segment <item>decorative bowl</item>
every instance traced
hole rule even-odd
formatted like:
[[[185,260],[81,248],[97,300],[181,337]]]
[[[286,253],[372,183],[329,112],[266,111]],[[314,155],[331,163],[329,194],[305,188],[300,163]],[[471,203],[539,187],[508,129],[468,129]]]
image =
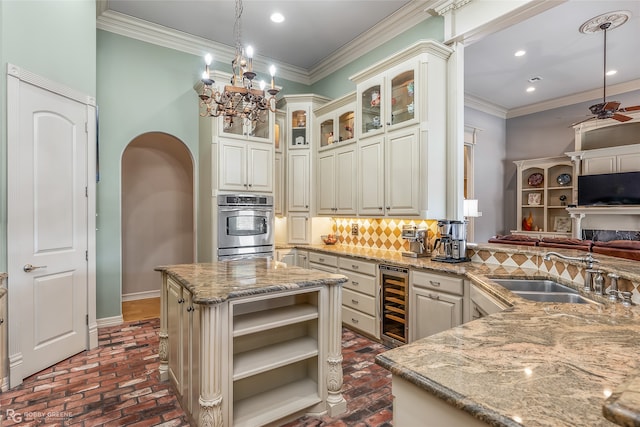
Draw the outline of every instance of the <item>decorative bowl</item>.
[[[333,235],[321,235],[321,238],[325,245],[334,245],[337,241],[336,237]]]

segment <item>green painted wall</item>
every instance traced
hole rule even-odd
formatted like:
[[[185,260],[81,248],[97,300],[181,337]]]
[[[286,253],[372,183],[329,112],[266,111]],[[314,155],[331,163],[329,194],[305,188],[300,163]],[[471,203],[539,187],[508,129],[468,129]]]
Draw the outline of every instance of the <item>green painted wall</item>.
[[[7,192],[6,161],[7,145],[6,122],[6,75],[7,63],[11,63],[88,95],[96,96],[96,38],[95,23],[96,5],[95,0],[67,0],[45,1],[21,0],[0,0],[0,130],[0,162],[2,173],[0,173],[0,271],[7,271],[6,212]]]
[[[397,52],[412,44],[418,40],[425,40],[432,39],[438,41],[443,41],[444,29],[444,18],[440,17],[431,17],[426,20],[418,24],[378,47],[374,50],[363,55],[335,72],[312,85],[311,90],[314,93],[326,96],[334,99],[356,90],[356,84],[349,80],[350,75],[351,76]]]

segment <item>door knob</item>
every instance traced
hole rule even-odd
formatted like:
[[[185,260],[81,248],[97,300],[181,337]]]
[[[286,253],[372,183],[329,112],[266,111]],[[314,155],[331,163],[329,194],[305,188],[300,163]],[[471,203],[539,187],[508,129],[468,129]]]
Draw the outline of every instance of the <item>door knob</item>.
[[[37,269],[43,268],[47,268],[47,266],[46,265],[42,266],[34,266],[31,264],[26,264],[25,266],[24,264],[23,270],[26,272],[30,272]]]

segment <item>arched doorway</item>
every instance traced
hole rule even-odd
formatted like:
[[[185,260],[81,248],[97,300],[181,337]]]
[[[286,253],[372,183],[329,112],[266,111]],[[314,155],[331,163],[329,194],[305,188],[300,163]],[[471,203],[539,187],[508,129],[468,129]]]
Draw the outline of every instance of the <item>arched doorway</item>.
[[[153,269],[160,265],[184,263],[191,263],[195,261],[194,226],[194,169],[192,157],[187,147],[178,139],[168,134],[157,132],[150,132],[139,136],[132,140],[123,152],[122,159],[122,185],[121,189],[122,213],[122,300],[127,301],[159,297],[161,288],[160,275]]]

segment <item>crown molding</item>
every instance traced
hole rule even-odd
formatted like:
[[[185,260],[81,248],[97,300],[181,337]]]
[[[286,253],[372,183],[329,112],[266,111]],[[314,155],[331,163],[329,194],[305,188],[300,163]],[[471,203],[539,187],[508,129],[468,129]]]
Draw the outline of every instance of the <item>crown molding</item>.
[[[465,94],[464,99],[464,106],[504,119],[506,119],[508,111],[507,109],[499,105],[490,102],[478,97],[471,95]]]
[[[596,100],[602,97],[602,89],[600,88],[567,96],[508,110],[507,119],[535,113],[548,110],[591,101]],[[610,96],[640,90],[640,79],[613,85],[607,87],[607,97],[610,98]]]
[[[145,42],[199,56],[203,56],[208,52],[213,54],[217,62],[231,63],[236,50],[230,46],[169,28],[114,11],[106,10],[96,19],[96,28]],[[278,77],[304,84],[309,85],[310,81],[306,70],[286,64],[281,64],[278,68]],[[271,60],[257,54],[253,61],[255,69],[267,73]]]
[[[410,2],[390,16],[381,21],[327,57],[311,69],[309,74],[311,83],[315,83],[352,62],[357,58],[377,48],[410,28],[431,17],[427,10],[437,0],[420,0]]]

